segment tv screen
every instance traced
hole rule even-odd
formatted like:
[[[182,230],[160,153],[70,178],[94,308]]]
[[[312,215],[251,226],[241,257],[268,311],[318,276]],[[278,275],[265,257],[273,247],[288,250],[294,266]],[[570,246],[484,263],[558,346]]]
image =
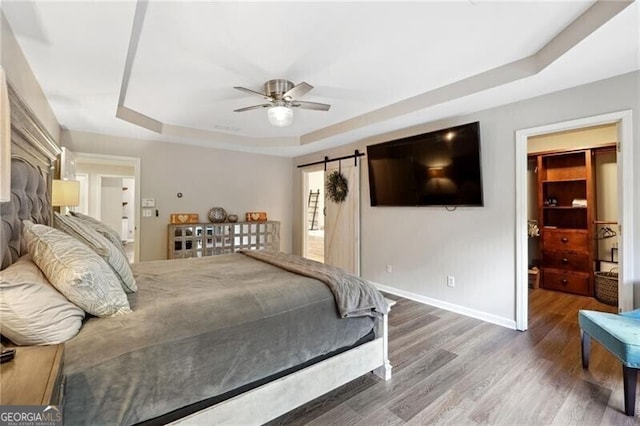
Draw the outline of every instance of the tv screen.
[[[449,128],[374,145],[367,146],[367,155],[371,203],[372,206],[483,206],[483,198],[480,149],[480,136],[479,121]]]

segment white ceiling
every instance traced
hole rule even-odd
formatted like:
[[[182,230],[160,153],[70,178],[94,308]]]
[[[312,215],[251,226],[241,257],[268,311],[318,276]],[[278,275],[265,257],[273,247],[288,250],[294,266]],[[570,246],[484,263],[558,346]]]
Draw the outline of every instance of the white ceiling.
[[[131,1],[2,2],[2,9],[61,125],[74,130],[291,156],[313,152],[402,128],[475,111],[640,69],[639,4],[602,5],[592,1],[468,1],[382,3],[376,2],[277,3],[152,1],[138,5]],[[263,109],[234,114],[233,109],[263,103],[262,99],[232,89],[240,85],[260,92],[265,81],[278,78],[307,82],[316,87],[300,100],[332,104],[328,112],[295,109],[293,125],[287,128],[270,127]],[[156,133],[132,123],[157,123]],[[125,120],[115,117],[119,105],[123,108]],[[133,24],[137,6],[140,20]]]

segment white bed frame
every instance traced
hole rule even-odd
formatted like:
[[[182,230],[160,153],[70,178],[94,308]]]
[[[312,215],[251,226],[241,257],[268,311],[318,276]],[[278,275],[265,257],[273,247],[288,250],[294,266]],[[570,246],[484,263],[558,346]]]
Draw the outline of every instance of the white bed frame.
[[[392,368],[388,359],[388,313],[377,321],[376,336],[374,340],[264,385],[180,419],[170,424],[183,426],[208,424],[223,425],[261,425],[286,413],[316,398],[365,374],[371,372],[386,381],[390,379]],[[387,300],[390,307],[396,302]]]

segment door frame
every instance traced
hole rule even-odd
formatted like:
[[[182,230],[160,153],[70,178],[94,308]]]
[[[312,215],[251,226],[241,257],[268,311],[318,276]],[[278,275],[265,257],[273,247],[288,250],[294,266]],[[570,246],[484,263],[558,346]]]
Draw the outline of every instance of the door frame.
[[[133,166],[134,170],[134,177],[136,184],[134,190],[134,217],[135,221],[134,238],[134,263],[140,260],[140,251],[141,243],[140,238],[141,216],[141,205],[140,207],[141,200],[140,196],[141,192],[141,161],[139,157],[120,156],[114,155],[75,152],[76,159],[81,161],[85,159],[93,163],[108,164],[113,164]],[[98,208],[102,207],[98,204]],[[129,178],[132,176],[126,176]]]
[[[634,204],[633,187],[634,178],[633,165],[633,122],[631,109],[616,112],[529,128],[516,131],[515,145],[516,185],[515,234],[516,242],[516,329],[524,331],[528,328],[528,275],[527,192],[527,141],[529,137],[581,128],[607,124],[617,124],[618,132],[617,176],[618,190],[618,222],[620,227],[619,250],[619,279],[618,284],[619,312],[633,309],[634,294],[633,289],[635,274],[633,260],[635,256],[633,235],[635,228],[633,209]]]
[[[308,223],[308,208],[307,204],[310,189],[307,175],[311,173],[323,171],[324,165],[319,165],[317,166],[310,166],[300,169],[302,184],[302,230],[302,257],[306,256],[308,240],[308,231],[307,227]],[[319,214],[325,214],[322,210]]]
[[[83,210],[83,214],[88,214],[88,207],[89,185],[89,181],[88,174],[84,173],[76,173],[76,180],[80,181],[81,194],[81,198]]]

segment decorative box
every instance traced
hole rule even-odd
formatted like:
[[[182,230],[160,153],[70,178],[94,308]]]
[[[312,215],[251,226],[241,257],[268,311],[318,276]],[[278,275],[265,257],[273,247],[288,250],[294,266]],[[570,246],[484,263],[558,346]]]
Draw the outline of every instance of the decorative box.
[[[246,215],[246,221],[249,222],[263,221],[267,221],[267,213],[265,212],[247,212]]]
[[[199,223],[199,215],[196,213],[172,213],[170,216],[170,224],[180,224]]]

